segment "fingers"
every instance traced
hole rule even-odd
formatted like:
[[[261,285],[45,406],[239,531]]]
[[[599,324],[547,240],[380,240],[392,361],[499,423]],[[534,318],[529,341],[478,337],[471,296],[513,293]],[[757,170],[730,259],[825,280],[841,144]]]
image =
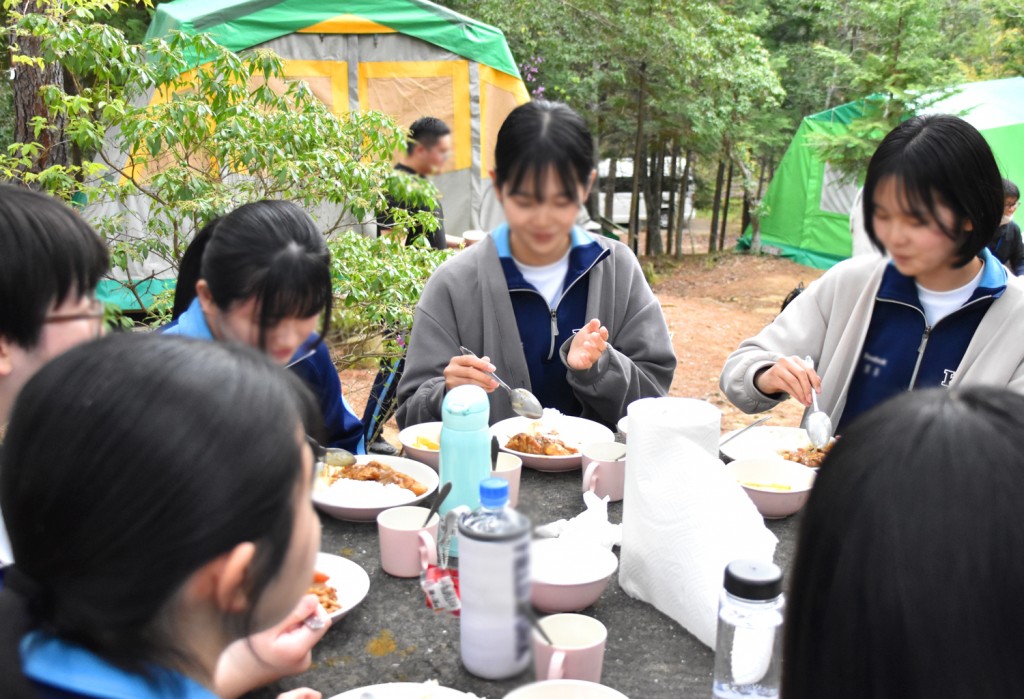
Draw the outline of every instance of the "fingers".
[[[786,393],[805,406],[811,406],[811,391],[821,393],[821,383],[820,379],[814,370],[808,368],[800,358],[793,356],[782,358],[760,376],[757,381],[757,388],[764,393],[769,395],[782,392]]]
[[[447,389],[449,390],[459,385],[477,385],[490,393],[498,387],[497,381],[486,372],[496,371],[494,366],[487,357],[476,357],[459,355],[453,357],[443,372]]]

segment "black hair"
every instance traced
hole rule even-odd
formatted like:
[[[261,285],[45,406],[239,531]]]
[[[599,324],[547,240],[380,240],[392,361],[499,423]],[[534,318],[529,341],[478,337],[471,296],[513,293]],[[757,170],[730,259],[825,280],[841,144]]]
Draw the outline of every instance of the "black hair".
[[[409,135],[407,141],[407,153],[411,155],[416,145],[420,145],[427,149],[431,148],[442,138],[451,133],[449,126],[442,120],[436,117],[424,116],[413,122],[409,129]]]
[[[2,184],[0,188],[0,335],[26,349],[34,347],[39,341],[47,311],[67,300],[93,294],[100,279],[108,268],[108,252],[102,240],[78,214],[57,199],[20,187]]]
[[[332,287],[329,250],[323,236],[308,213],[294,202],[264,200],[243,205],[206,225],[195,237],[182,257],[174,303],[174,318],[187,309],[196,295],[195,282],[202,278],[208,284],[215,304],[225,312],[234,304],[255,298],[259,309],[260,343],[262,347],[266,330],[285,318],[303,318],[322,313],[321,339],[328,333],[332,302]]]
[[[904,212],[923,220],[934,220],[944,233],[957,244],[955,267],[961,267],[973,260],[992,238],[999,226],[1004,206],[1000,172],[991,148],[977,129],[959,117],[939,114],[911,118],[893,129],[883,140],[869,162],[864,188],[863,205],[865,229],[875,248],[884,253],[884,247],[876,235],[873,222],[875,191],[884,180],[892,177],[898,184]],[[953,224],[950,228],[937,217],[937,207],[941,202],[955,215]]]
[[[1016,200],[1020,200],[1020,189],[1010,180],[1005,178],[1002,180],[1003,188],[1003,193],[1004,199],[1009,198]]]
[[[25,386],[16,401],[0,464],[0,502],[16,562],[8,583],[0,592],[0,671],[9,690],[21,674],[18,644],[27,631],[37,629],[82,646],[115,665],[153,678],[153,666],[182,670],[198,663],[183,652],[179,635],[188,631],[174,624],[175,598],[186,579],[204,564],[246,541],[258,548],[248,576],[249,614],[225,618],[225,630],[237,639],[253,632],[251,610],[280,569],[290,542],[302,452],[296,432],[303,427],[320,435],[318,408],[299,380],[254,349],[156,334],[144,336],[120,334],[74,348],[43,367]],[[27,685],[7,696],[33,696]]]
[[[1018,438],[1024,430],[1024,396],[993,386],[958,389],[933,389],[903,393],[856,420],[825,458],[801,522],[785,625],[782,695],[789,699],[914,699],[1024,696],[1024,634],[1024,606],[1019,603],[1024,581],[1024,521],[1020,511],[1024,493],[1024,463]]]
[[[499,189],[507,184],[513,194],[518,192],[525,177],[532,175],[534,182],[534,194],[539,199],[543,190],[544,178],[552,167],[559,178],[566,196],[575,201],[579,200],[578,186],[586,187],[594,167],[593,139],[582,117],[565,104],[538,100],[521,105],[512,111],[499,129],[495,149],[494,186]]]

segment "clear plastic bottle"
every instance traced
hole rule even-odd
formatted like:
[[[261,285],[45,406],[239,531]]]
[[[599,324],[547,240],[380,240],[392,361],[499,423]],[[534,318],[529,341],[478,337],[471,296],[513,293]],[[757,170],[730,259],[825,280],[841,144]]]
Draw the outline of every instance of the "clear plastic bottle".
[[[478,386],[464,385],[454,388],[446,394],[442,406],[442,427],[440,437],[439,472],[440,484],[451,481],[452,489],[439,509],[442,519],[451,510],[461,506],[473,509],[479,507],[479,485],[481,480],[489,477],[491,465],[490,460],[489,403],[486,392]],[[459,543],[457,537],[451,537],[450,551],[451,557],[459,557]]]
[[[717,699],[731,699],[743,697],[777,698],[780,690],[781,648],[784,601],[781,570],[773,563],[737,559],[726,567],[723,590],[720,597],[713,686],[713,696]]]
[[[460,552],[459,570],[461,603],[460,622],[460,653],[463,664],[470,673],[486,679],[502,679],[516,675],[526,669],[531,659],[531,633],[528,621],[520,612],[520,606],[530,602],[530,522],[526,517],[508,506],[508,482],[502,479],[486,478],[479,485],[481,507],[463,517],[459,524]]]

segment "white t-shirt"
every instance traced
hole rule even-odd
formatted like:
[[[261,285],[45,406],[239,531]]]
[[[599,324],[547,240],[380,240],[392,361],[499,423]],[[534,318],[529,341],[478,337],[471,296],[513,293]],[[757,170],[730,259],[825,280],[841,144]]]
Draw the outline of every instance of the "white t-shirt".
[[[984,265],[976,276],[966,285],[959,288],[944,292],[928,290],[917,284],[918,295],[925,313],[927,325],[932,327],[943,318],[960,308],[970,297],[979,286],[984,269]]]
[[[514,263],[526,281],[535,287],[547,301],[549,308],[553,308],[562,294],[564,282],[568,270],[569,250],[567,250],[564,256],[554,263],[542,266],[533,266],[524,264],[513,258]]]

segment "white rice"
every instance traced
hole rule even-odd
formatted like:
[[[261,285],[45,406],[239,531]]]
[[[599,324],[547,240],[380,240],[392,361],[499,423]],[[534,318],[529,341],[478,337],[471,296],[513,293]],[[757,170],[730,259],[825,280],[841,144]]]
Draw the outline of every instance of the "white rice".
[[[346,507],[387,507],[404,504],[416,500],[416,495],[411,491],[394,484],[383,485],[375,481],[359,481],[341,477],[321,494],[320,499],[329,504]]]

